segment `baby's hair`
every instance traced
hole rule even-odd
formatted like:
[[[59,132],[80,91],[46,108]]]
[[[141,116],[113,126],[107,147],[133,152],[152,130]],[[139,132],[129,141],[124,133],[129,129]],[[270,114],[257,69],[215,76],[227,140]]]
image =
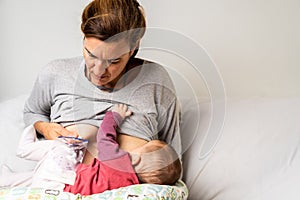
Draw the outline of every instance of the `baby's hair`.
[[[157,140],[153,140],[153,145],[146,145],[141,155],[143,164],[143,168],[137,171],[137,175],[140,181],[146,183],[158,184],[169,185],[173,185],[179,179],[181,175],[182,167],[181,162],[176,152],[172,146],[165,143],[165,142]]]

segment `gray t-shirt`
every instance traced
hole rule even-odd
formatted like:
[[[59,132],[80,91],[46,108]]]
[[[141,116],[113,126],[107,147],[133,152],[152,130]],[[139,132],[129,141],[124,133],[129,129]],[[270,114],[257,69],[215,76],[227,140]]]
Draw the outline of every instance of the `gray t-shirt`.
[[[146,61],[140,66],[134,68],[125,74],[125,77],[134,72],[138,75],[130,82],[125,84],[121,89],[111,92],[106,92],[101,90],[91,83],[85,76],[85,64],[82,56],[74,58],[54,60],[47,65],[39,74],[34,86],[31,94],[25,104],[24,113],[24,120],[26,126],[33,124],[38,121],[55,122],[65,126],[76,124],[90,124],[99,127],[106,111],[110,109],[114,103],[123,103],[128,105],[129,109],[133,111],[133,115],[125,119],[119,128],[121,132],[147,140],[160,139],[165,141],[173,146],[180,155],[181,153],[181,145],[179,131],[180,110],[173,84],[166,70],[158,64]]]

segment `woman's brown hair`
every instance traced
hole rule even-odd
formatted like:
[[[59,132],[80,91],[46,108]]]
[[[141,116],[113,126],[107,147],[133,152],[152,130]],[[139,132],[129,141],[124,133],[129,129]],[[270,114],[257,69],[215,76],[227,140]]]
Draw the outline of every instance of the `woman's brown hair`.
[[[86,6],[82,14],[82,18],[81,29],[85,37],[94,37],[102,41],[114,41],[126,38],[130,43],[131,49],[138,45],[139,40],[142,38],[145,32],[146,22],[144,14],[143,9],[136,0],[93,0]]]

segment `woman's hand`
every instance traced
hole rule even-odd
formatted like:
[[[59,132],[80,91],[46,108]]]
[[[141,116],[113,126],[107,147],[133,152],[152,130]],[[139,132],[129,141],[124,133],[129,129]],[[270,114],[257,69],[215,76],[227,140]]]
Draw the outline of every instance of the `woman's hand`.
[[[42,122],[39,121],[34,124],[34,128],[41,134],[47,139],[51,140],[55,139],[59,136],[72,136],[77,137],[79,136],[78,133],[70,131],[66,129],[60,125],[56,123]]]

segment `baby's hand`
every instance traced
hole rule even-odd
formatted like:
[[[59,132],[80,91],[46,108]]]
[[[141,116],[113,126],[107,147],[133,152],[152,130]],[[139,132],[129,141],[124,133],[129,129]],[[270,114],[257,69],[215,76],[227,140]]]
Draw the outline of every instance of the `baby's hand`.
[[[129,116],[132,115],[132,111],[128,110],[128,106],[125,104],[115,104],[113,107],[112,111],[115,112],[117,112],[124,120],[124,118]]]

